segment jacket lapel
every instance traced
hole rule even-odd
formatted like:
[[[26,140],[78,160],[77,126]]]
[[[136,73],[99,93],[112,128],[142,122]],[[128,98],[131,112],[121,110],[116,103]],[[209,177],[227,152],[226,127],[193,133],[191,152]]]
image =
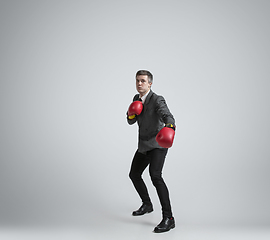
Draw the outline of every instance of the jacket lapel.
[[[145,100],[144,105],[147,105],[149,102],[153,94],[153,92],[150,88],[150,91]]]

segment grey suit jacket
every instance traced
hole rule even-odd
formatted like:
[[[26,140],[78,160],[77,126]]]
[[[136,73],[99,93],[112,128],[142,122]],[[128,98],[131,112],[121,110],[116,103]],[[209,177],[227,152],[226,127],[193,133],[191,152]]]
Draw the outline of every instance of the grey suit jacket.
[[[138,152],[144,153],[153,149],[158,148],[162,148],[156,141],[156,136],[160,130],[164,127],[164,124],[170,123],[175,125],[175,120],[168,107],[163,97],[155,94],[151,89],[145,100],[143,107],[142,113],[131,120],[127,118],[128,123],[131,124],[138,123],[139,129]],[[136,94],[133,99],[133,101],[139,100],[139,94]]]

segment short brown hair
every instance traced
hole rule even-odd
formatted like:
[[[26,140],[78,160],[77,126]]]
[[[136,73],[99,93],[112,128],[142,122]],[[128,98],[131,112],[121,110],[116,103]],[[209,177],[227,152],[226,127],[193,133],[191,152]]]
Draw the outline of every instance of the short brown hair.
[[[151,83],[153,82],[153,76],[151,72],[147,70],[140,70],[136,73],[136,77],[140,75],[147,75],[148,77],[148,82]]]

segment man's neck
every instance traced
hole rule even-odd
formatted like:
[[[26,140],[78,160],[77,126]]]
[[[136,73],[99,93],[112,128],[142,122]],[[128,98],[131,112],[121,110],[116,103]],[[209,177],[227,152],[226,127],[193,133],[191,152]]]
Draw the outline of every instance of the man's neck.
[[[148,92],[147,92],[142,96],[140,96],[140,97],[142,101],[142,103],[144,103],[148,94],[149,94],[150,90],[149,88]]]
[[[150,89],[142,95],[140,93],[140,98],[141,98],[149,93]]]

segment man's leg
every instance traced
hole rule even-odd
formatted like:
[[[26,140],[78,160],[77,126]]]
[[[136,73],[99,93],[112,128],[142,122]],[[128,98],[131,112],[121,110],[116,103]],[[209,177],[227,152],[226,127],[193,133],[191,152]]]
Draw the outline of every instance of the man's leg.
[[[152,182],[156,189],[162,208],[162,213],[163,217],[166,217],[171,218],[172,216],[171,203],[170,205],[169,193],[168,189],[162,177],[162,171],[164,164],[165,159],[168,149],[155,149],[153,150],[148,152],[148,156],[150,157],[150,163],[149,170]]]
[[[143,203],[147,204],[148,205],[152,205],[147,188],[142,178],[142,174],[146,167],[148,166],[149,162],[149,158],[145,155],[136,151],[132,162],[130,171],[129,176],[132,181],[134,186],[138,193]]]

